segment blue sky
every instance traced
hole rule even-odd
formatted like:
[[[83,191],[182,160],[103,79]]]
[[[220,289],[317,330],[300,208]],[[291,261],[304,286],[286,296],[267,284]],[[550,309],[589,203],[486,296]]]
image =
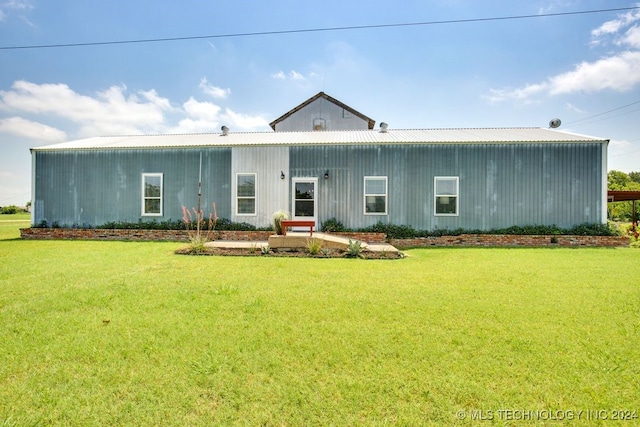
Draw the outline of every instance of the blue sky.
[[[234,37],[218,37],[165,42],[29,49],[0,49],[0,206],[25,203],[30,200],[31,162],[29,148],[86,137],[117,134],[219,132],[222,124],[234,131],[270,131],[268,123],[322,90],[378,122],[385,121],[392,128],[488,127],[546,127],[552,117],[562,119],[561,130],[611,139],[608,169],[640,171],[640,10],[558,16],[540,16],[560,13],[640,6],[637,1],[607,0],[491,0],[407,0],[400,3],[387,0],[302,2],[297,0],[249,1],[141,0],[133,1],[23,0],[0,0],[0,47],[102,42],[408,23],[536,15],[532,18]]]

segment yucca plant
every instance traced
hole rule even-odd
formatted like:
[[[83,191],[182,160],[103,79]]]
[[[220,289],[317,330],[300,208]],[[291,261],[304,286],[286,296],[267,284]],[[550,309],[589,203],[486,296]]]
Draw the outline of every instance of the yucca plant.
[[[363,250],[362,246],[362,242],[358,241],[352,241],[350,238],[349,241],[348,246],[346,252],[346,256],[352,258],[361,258],[363,257],[362,250]]]
[[[281,223],[281,221],[290,219],[289,213],[284,211],[279,210],[274,213],[272,217],[272,221],[274,229],[277,235],[282,235],[283,233],[283,229]]]

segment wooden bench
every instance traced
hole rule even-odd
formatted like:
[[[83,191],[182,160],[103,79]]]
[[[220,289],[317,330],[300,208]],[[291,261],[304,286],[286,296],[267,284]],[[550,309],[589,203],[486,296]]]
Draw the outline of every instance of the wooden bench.
[[[309,227],[309,232],[312,237],[313,229],[315,226],[315,221],[309,220],[282,220],[281,223],[282,232],[283,236],[286,236],[287,228],[290,227]]]

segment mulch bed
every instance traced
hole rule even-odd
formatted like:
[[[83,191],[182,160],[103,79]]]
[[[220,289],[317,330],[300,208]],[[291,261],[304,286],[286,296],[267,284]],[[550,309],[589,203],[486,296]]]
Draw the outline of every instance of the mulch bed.
[[[260,248],[251,249],[243,248],[207,248],[203,251],[195,252],[188,246],[176,250],[174,254],[183,255],[216,256],[242,256],[271,257],[286,257],[309,258],[348,258],[347,253],[343,251],[332,249],[327,253],[323,253],[316,255],[311,255],[305,250],[270,250],[268,254],[262,254]],[[360,258],[367,259],[400,259],[405,256],[400,252],[381,252],[363,251]]]

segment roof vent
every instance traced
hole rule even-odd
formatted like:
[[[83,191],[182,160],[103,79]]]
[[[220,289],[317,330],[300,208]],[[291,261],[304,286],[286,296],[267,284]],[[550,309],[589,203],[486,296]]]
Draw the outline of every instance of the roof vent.
[[[229,132],[229,128],[226,126],[222,126],[221,128],[222,132],[222,136],[227,136]]]
[[[380,125],[380,131],[381,133],[385,133],[387,132],[388,124],[384,122],[381,122]]]

